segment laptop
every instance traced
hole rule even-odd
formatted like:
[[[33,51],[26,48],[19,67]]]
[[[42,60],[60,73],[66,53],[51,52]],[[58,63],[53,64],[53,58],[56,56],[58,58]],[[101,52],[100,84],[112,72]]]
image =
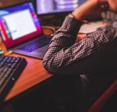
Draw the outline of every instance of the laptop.
[[[12,50],[13,52],[37,58],[42,59],[48,48],[49,43],[51,39],[50,37],[43,35],[41,25],[39,20],[36,14],[32,4],[31,2],[27,2],[13,6],[8,7],[0,9],[0,31],[3,41],[5,45],[8,49],[8,50]]]

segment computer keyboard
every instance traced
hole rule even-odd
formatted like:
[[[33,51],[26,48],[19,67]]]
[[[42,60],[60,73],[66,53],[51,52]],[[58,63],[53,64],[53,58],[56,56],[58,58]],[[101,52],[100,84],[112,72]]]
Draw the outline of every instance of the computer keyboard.
[[[46,45],[50,42],[50,38],[45,36],[42,37],[44,38],[40,37],[42,38],[38,38],[29,42],[30,43],[27,43],[24,45],[19,48],[24,51],[31,52],[42,47]]]
[[[1,55],[0,58],[0,102],[2,101],[5,96],[6,96],[13,85],[16,81],[18,77],[18,75],[19,77],[21,73],[25,67],[27,62],[26,61],[24,58],[19,57],[7,56]]]

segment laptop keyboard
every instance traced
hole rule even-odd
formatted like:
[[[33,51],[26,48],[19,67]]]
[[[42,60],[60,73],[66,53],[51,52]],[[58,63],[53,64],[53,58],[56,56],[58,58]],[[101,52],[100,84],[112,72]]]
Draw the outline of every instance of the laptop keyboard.
[[[28,43],[27,43],[21,47],[19,48],[22,50],[27,52],[31,52],[46,45],[50,42],[50,38],[48,37],[43,37],[45,38],[40,38],[42,39],[38,38],[35,40],[33,40]]]
[[[11,88],[12,86],[16,81],[16,80],[21,73],[24,68],[25,68],[26,64],[26,60],[24,58],[9,56],[2,56],[4,55],[0,56],[0,101],[2,101],[2,100],[6,95]]]

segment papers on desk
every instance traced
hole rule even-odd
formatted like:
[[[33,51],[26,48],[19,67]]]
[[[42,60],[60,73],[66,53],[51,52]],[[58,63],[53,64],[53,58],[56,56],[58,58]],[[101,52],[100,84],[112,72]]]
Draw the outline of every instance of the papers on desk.
[[[99,27],[103,27],[107,25],[107,22],[101,21],[97,21],[99,22],[89,22],[85,24],[82,25],[79,31],[79,33],[90,33],[96,31]]]

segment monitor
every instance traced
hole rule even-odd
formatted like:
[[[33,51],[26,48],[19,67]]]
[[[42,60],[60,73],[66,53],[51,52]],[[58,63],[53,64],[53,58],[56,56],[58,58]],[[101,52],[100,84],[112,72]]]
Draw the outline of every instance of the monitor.
[[[36,10],[38,15],[49,14],[58,13],[65,12],[69,12],[73,10],[77,7],[86,0],[36,0]]]

